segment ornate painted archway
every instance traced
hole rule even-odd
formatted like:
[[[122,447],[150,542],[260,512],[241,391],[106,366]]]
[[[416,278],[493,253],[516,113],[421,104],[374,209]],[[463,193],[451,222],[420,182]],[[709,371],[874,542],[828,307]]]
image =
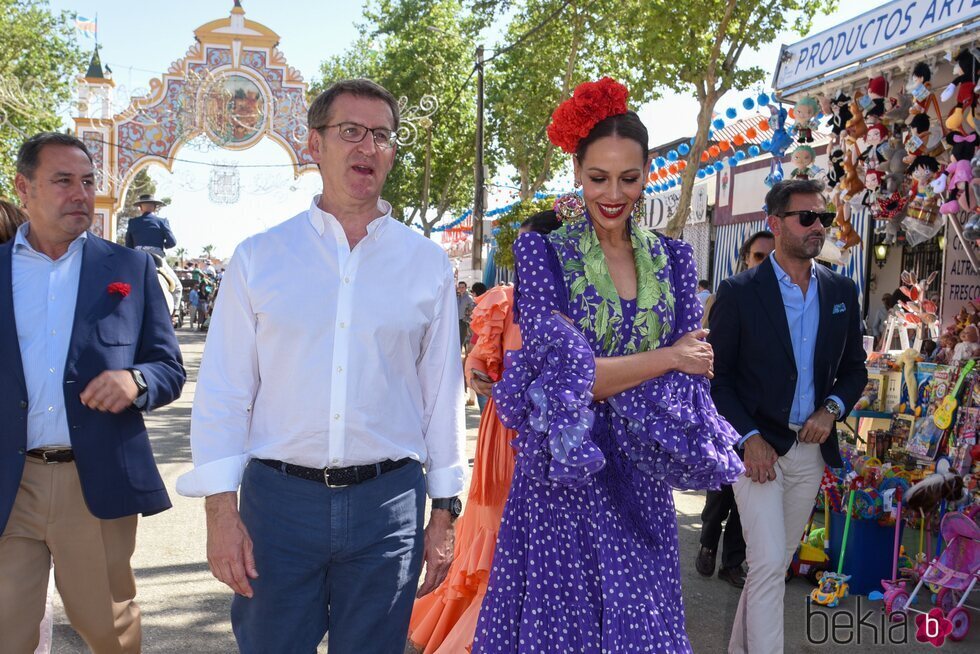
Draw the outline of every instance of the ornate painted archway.
[[[125,110],[113,116],[112,105],[114,82],[104,74],[96,52],[85,76],[78,78],[79,115],[75,119],[75,133],[91,151],[98,171],[96,213],[92,231],[111,240],[115,238],[116,216],[128,185],[139,170],[154,162],[172,172],[175,152],[188,141],[203,134],[220,149],[245,150],[267,137],[282,146],[292,162],[295,176],[315,166],[306,145],[307,85],[298,71],[288,65],[278,47],[280,36],[263,25],[247,19],[238,0],[227,18],[211,21],[193,31],[196,40],[183,58],[171,64],[167,74],[151,80],[149,94],[133,100]]]

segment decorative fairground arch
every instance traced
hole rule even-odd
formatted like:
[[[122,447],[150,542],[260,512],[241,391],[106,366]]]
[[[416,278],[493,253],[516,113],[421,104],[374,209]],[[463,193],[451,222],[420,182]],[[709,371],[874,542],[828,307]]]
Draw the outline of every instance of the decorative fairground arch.
[[[228,18],[208,22],[194,31],[196,41],[183,58],[173,63],[163,77],[151,79],[149,93],[133,100],[123,112],[112,115],[114,81],[105,75],[96,50],[86,75],[78,78],[79,116],[75,118],[75,132],[92,153],[98,173],[95,218],[91,231],[113,241],[116,229],[115,215],[121,208],[126,188],[138,171],[155,162],[172,172],[175,152],[184,144],[203,133],[219,148],[245,150],[267,137],[279,144],[290,157],[295,177],[315,166],[307,147],[307,86],[298,70],[287,65],[285,57],[277,48],[281,37],[266,26],[246,19],[241,3],[236,0]]]

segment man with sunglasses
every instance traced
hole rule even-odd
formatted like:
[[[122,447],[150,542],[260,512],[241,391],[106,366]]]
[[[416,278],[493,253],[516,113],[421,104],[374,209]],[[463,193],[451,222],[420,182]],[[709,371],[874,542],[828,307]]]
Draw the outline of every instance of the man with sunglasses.
[[[329,87],[310,105],[308,147],[324,185],[307,211],[239,245],[226,272],[213,315],[198,382],[190,430],[195,468],[177,480],[182,495],[206,497],[209,565],[214,576],[235,590],[230,617],[239,648],[245,654],[313,652],[327,633],[329,651],[386,654],[403,652],[414,597],[437,588],[453,559],[453,521],[459,513],[464,474],[462,385],[453,268],[441,247],[391,217],[391,206],[380,196],[394,162],[399,116],[397,101],[387,90],[368,80],[346,80]],[[423,534],[425,491],[433,498],[431,516]],[[417,588],[424,559],[427,576]]]
[[[768,225],[775,239],[775,251],[759,266],[721,282],[710,318],[710,341],[715,351],[715,376],[712,382],[712,396],[720,413],[739,431],[746,472],[733,486],[747,548],[748,574],[737,609],[728,651],[734,654],[762,654],[783,652],[784,573],[792,558],[817,493],[824,465],[842,465],[835,426],[857,401],[867,381],[857,289],[852,281],[815,262],[835,213],[827,212],[822,183],[815,180],[790,180],[776,183],[766,196]]]

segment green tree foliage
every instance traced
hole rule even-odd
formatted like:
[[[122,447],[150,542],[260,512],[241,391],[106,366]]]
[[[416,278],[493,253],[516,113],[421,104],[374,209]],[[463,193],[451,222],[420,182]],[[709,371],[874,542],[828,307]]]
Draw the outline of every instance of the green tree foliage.
[[[74,40],[73,16],[69,12],[51,13],[46,0],[0,0],[0,195],[12,196],[16,154],[21,143],[36,132],[61,129],[61,120],[57,114],[70,99],[75,76],[84,70],[85,57]]]
[[[512,269],[514,264],[513,244],[517,237],[521,223],[535,213],[551,209],[554,203],[552,198],[538,200],[524,200],[514,206],[511,210],[504,214],[497,220],[496,249],[494,260],[498,267]]]
[[[488,23],[510,13],[512,17],[505,31],[503,42],[515,46],[496,55],[488,64],[487,100],[491,141],[501,161],[516,168],[515,182],[521,189],[521,198],[529,199],[568,162],[568,156],[554,148],[545,132],[552,113],[559,103],[569,97],[576,84],[608,75],[626,84],[631,93],[630,104],[634,109],[655,97],[657,86],[663,81],[640,48],[643,41],[636,24],[636,11],[642,11],[644,0],[595,0],[574,2],[567,0],[529,0],[521,3],[485,0],[476,3],[475,8]]]
[[[641,51],[651,67],[651,74],[662,80],[665,86],[677,92],[694,94],[699,103],[698,127],[682,179],[679,207],[667,230],[675,236],[681,232],[690,212],[690,202],[701,154],[706,149],[712,113],[719,98],[731,89],[744,89],[764,79],[765,72],[759,67],[739,68],[739,60],[746,48],[752,50],[774,42],[780,33],[792,30],[802,35],[808,33],[815,13],[831,13],[839,3],[835,0],[697,0],[680,3],[663,0],[638,0],[640,11],[633,16],[637,19],[636,30],[642,37]]]
[[[384,197],[393,204],[393,216],[405,223],[419,222],[427,235],[435,225],[469,206],[473,197],[475,141],[475,100],[473,83],[462,85],[473,67],[475,40],[480,21],[470,13],[462,0],[374,0],[366,6],[358,40],[348,52],[325,61],[321,68],[321,78],[312,85],[311,92],[316,94],[337,80],[353,77],[368,77],[387,88],[397,97],[406,99],[407,108],[402,136],[414,142],[399,147],[395,165],[386,182]],[[412,111],[426,94],[435,97],[439,108],[426,120],[413,120]]]

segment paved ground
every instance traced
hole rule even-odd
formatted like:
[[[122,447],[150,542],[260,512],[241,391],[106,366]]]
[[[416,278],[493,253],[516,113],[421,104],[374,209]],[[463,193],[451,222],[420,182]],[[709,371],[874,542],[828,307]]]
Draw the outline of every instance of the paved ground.
[[[191,467],[188,439],[190,412],[204,339],[202,335],[181,330],[179,336],[189,377],[180,401],[151,415],[148,420],[158,463],[174,504],[174,509],[141,521],[134,563],[143,615],[144,652],[204,654],[236,652],[228,616],[231,592],[211,577],[205,559],[205,538],[203,500],[179,497],[173,489],[177,477]],[[676,492],[682,573],[688,630],[695,653],[724,653],[739,596],[738,590],[716,579],[704,579],[695,572],[693,564],[700,527],[700,512],[704,502],[703,493]],[[873,646],[871,628],[863,629],[861,645],[810,645],[806,636],[805,596],[811,588],[805,581],[793,580],[786,589],[786,652],[798,653],[847,651],[884,653],[927,652],[935,651],[930,645]],[[88,650],[69,625],[60,603],[56,600],[54,647],[55,654],[82,654]],[[980,627],[974,627],[970,638],[961,644],[947,644],[943,649],[955,652],[980,651]],[[478,417],[475,410],[467,408],[468,454],[473,457]],[[877,602],[872,623],[880,625]],[[822,630],[817,629],[811,634],[819,639]],[[844,606],[854,608],[853,598]]]

